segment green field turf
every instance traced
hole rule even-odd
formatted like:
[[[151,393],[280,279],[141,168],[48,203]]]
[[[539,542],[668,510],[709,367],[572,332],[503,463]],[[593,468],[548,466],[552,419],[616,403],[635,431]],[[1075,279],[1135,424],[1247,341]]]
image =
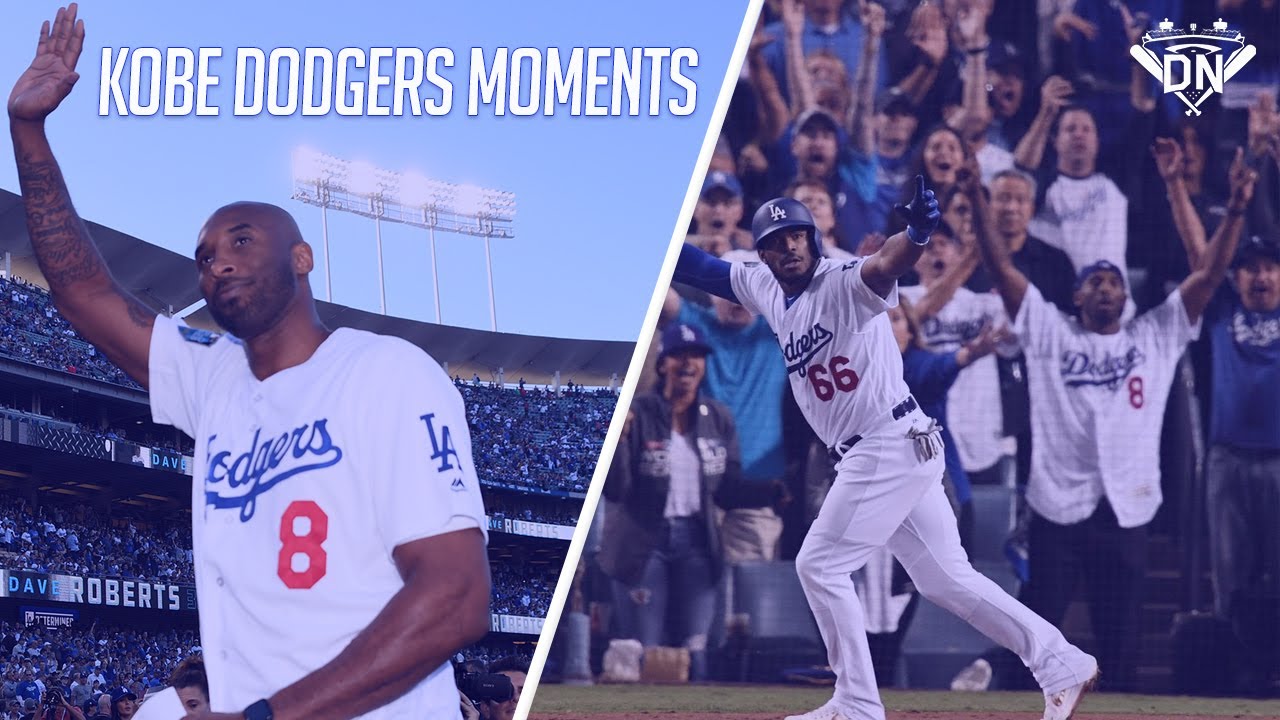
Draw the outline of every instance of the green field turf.
[[[540,685],[532,705],[532,716],[552,712],[567,713],[642,712],[665,713],[723,712],[728,713],[768,712],[795,712],[816,707],[829,699],[832,689],[789,686],[747,685],[672,686],[600,685],[591,687]],[[1280,701],[1129,695],[1098,693],[1087,696],[1079,714],[1142,714],[1157,717],[1184,715],[1208,715],[1229,717],[1280,718]],[[885,691],[882,697],[889,710],[1039,712],[1044,709],[1043,698],[1039,693],[958,693],[934,691]]]

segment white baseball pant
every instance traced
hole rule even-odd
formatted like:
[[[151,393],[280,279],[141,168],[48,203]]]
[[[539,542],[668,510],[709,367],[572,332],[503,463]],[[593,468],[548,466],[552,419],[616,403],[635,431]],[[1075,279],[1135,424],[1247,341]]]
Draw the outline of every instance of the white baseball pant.
[[[917,410],[896,421],[886,422],[855,444],[838,463],[836,478],[805,540],[796,561],[797,572],[827,648],[830,664],[837,677],[833,702],[847,720],[885,720],[885,711],[878,694],[861,607],[850,574],[862,567],[874,550],[886,545],[911,576],[917,590],[926,598],[963,619],[986,636],[1019,655],[1045,691],[1055,692],[1089,680],[1097,666],[1087,654],[1067,642],[1060,631],[1004,592],[999,586],[973,569],[960,543],[956,520],[941,483],[944,466],[943,452],[922,461],[907,433],[913,427],[925,428],[930,420]]]

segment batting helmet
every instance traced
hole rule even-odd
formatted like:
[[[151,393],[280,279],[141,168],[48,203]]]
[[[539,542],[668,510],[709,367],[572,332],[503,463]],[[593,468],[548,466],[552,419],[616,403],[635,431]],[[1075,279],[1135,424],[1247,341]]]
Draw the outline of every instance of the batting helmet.
[[[810,211],[803,203],[789,197],[779,197],[764,203],[755,213],[752,222],[752,233],[756,249],[759,250],[765,238],[781,230],[797,227],[804,228],[809,231],[812,252],[815,260],[821,256],[821,243],[817,227]]]

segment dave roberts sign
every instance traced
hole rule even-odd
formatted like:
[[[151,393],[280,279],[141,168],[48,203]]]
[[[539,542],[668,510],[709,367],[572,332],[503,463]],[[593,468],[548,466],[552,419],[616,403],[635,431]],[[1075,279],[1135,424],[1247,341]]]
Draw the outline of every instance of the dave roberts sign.
[[[1163,93],[1174,93],[1187,107],[1186,116],[1202,114],[1201,105],[1214,94],[1221,94],[1225,83],[1243,68],[1256,54],[1255,46],[1245,44],[1243,35],[1237,31],[1228,29],[1227,24],[1220,19],[1213,24],[1211,29],[1201,29],[1194,23],[1187,29],[1174,28],[1174,24],[1166,19],[1159,23],[1156,30],[1148,31],[1141,39],[1141,43],[1132,47],[1129,53],[1136,61],[1163,85]]]

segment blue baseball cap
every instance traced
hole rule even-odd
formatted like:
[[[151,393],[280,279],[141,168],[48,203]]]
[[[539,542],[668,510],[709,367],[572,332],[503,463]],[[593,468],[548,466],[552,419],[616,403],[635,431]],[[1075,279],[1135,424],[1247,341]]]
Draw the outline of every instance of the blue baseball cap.
[[[1275,239],[1258,235],[1254,235],[1240,242],[1230,267],[1236,269],[1257,258],[1267,259],[1280,264],[1280,244]]]
[[[1121,268],[1106,260],[1099,260],[1079,270],[1073,289],[1079,290],[1090,277],[1099,272],[1109,271],[1114,273],[1120,278],[1122,285],[1127,285],[1125,275]]]
[[[711,190],[718,189],[724,189],[731,193],[734,197],[739,198],[743,197],[743,189],[738,179],[732,174],[721,171],[713,171],[706,175],[699,197],[705,197]]]
[[[705,355],[712,353],[712,348],[707,342],[704,335],[697,327],[682,323],[674,323],[664,328],[661,339],[661,349],[659,355],[659,361],[669,355],[688,350],[694,350]]]

